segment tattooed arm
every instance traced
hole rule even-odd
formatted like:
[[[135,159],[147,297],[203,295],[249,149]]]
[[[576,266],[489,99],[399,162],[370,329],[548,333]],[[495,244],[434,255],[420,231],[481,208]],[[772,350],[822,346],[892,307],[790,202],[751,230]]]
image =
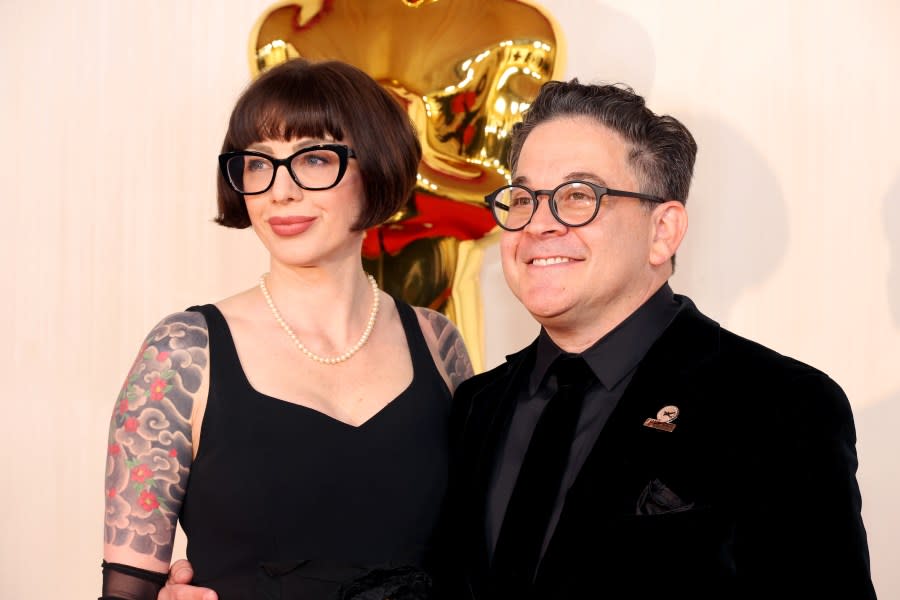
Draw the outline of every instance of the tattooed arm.
[[[452,322],[439,312],[421,307],[415,307],[419,322],[436,364],[444,377],[452,393],[461,382],[473,375],[473,369],[463,340],[459,332]]]
[[[109,562],[164,573],[168,570],[172,552],[177,520],[184,498],[202,413],[207,400],[209,360],[208,335],[205,320],[200,313],[182,312],[169,316],[154,327],[145,340],[117,398],[110,425],[105,477],[104,559]]]

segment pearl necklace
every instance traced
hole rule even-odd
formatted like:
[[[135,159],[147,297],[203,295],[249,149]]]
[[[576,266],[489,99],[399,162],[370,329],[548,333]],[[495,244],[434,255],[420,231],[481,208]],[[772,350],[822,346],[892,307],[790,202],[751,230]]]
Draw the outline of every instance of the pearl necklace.
[[[373,302],[366,327],[361,337],[355,345],[348,350],[338,356],[326,357],[318,355],[310,350],[300,342],[296,335],[278,311],[265,284],[265,279],[268,273],[264,273],[259,280],[259,287],[275,319],[303,354],[314,361],[324,364],[332,365],[346,361],[362,348],[366,343],[374,327],[379,307],[379,290],[376,280],[371,274],[367,274],[373,293]]]

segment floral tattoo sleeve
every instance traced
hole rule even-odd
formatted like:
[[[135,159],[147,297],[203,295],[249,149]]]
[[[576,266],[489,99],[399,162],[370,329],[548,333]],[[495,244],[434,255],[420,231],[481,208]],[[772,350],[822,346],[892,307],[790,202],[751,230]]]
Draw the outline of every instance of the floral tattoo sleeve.
[[[200,313],[185,312],[173,315],[160,322],[148,335],[123,385],[111,418],[105,480],[106,503],[104,540],[107,544],[126,547],[165,562],[170,561],[176,522],[183,498],[192,458],[191,419],[195,396],[201,388],[209,356],[206,322]]]

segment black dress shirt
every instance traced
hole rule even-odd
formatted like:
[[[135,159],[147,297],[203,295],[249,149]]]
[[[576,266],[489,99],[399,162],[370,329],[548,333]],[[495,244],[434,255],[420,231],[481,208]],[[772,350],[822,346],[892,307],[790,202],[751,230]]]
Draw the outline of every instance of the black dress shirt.
[[[683,307],[668,284],[664,284],[652,297],[614,329],[581,354],[599,380],[586,393],[566,468],[543,543],[542,555],[546,549],[560,516],[566,495],[609,417],[628,385],[637,367],[650,348]],[[488,490],[485,529],[488,553],[492,557],[509,500],[533,432],[544,408],[557,389],[555,377],[546,375],[549,367],[558,356],[564,353],[542,328],[537,341],[536,359],[529,380],[522,382],[506,438],[499,440]]]

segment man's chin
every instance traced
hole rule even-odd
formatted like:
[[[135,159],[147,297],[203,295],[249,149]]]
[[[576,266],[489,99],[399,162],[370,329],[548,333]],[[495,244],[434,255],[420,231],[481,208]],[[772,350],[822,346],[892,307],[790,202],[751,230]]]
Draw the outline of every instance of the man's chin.
[[[528,311],[536,321],[546,328],[548,325],[561,324],[566,321],[571,309],[569,305],[560,303],[558,298],[545,302],[526,303],[525,306]]]

